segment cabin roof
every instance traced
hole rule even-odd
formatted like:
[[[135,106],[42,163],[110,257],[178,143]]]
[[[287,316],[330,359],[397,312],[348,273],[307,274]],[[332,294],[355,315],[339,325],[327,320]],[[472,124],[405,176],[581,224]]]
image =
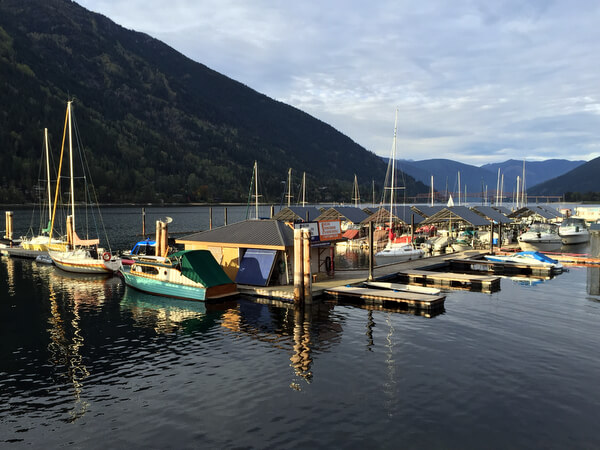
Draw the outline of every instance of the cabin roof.
[[[209,230],[196,233],[176,239],[177,243],[231,244],[234,246],[244,247],[243,246],[278,248],[282,249],[294,246],[293,235],[293,229],[282,222],[272,220],[248,220],[229,225],[224,226]]]
[[[365,219],[369,217],[369,214],[363,210],[357,207],[332,207],[328,209],[318,216],[315,220],[339,220],[351,222],[354,224],[358,224],[365,220]]]
[[[465,223],[474,226],[487,226],[491,224],[488,220],[464,206],[453,206],[451,207],[443,207],[440,211],[428,218],[423,223],[423,225],[430,224],[451,222],[460,223]]]
[[[288,207],[285,207],[272,217],[275,220],[285,222],[308,221],[313,221],[321,214],[320,210],[314,207],[292,206]]]
[[[503,206],[497,205],[493,205],[492,208],[500,212],[508,217],[512,212],[511,210]]]
[[[492,220],[498,223],[505,224],[512,223],[512,220],[510,219],[504,214],[489,206],[476,206],[471,209],[482,216],[490,220]]]

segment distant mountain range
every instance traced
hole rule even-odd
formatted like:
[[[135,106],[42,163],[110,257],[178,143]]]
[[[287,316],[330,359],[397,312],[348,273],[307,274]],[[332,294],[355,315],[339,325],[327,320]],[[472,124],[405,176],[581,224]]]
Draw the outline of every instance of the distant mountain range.
[[[569,200],[580,200],[580,198],[573,198],[572,193],[584,194],[600,192],[600,158],[600,157],[592,160],[584,164],[580,165],[565,173],[538,184],[528,191],[534,194],[538,194],[543,195],[557,193],[571,194],[567,196]]]
[[[488,193],[495,192],[498,182],[498,169],[500,169],[500,176],[504,178],[503,192],[511,192],[516,190],[516,181],[518,175],[522,184],[523,168],[523,161],[510,160],[500,163],[487,164],[480,167],[461,163],[445,159],[431,159],[419,161],[400,160],[399,165],[401,169],[419,181],[430,186],[432,174],[434,178],[434,189],[440,192],[457,192],[459,172],[463,194],[466,185],[468,193],[482,192],[487,189]],[[572,161],[560,159],[549,159],[551,160],[525,162],[525,182],[528,193],[536,190],[538,185],[568,172],[578,167],[586,165],[586,161]],[[556,186],[557,192],[545,192],[549,194],[562,194],[560,187]],[[546,188],[552,190],[553,184],[549,184]],[[597,189],[600,190],[600,183]]]
[[[306,199],[311,202],[351,200],[354,175],[364,184],[360,189],[370,192],[372,179],[380,193],[387,167],[379,158],[330,126],[293,107],[274,100],[189,59],[163,43],[145,34],[125,29],[103,16],[89,11],[69,0],[1,0],[0,5],[0,164],[2,168],[0,203],[14,203],[34,200],[44,127],[48,127],[54,153],[59,152],[67,99],[73,99],[80,132],[99,197],[101,202],[247,202],[254,160],[258,161],[260,193],[264,202],[279,202],[285,189],[288,168],[292,168],[294,196],[297,200],[302,173],[306,171]],[[426,185],[405,176],[408,196],[427,191]]]

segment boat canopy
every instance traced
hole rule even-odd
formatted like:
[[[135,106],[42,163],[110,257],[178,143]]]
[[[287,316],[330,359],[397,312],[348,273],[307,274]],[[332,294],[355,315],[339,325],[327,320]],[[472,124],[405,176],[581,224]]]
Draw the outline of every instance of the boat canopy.
[[[169,256],[170,261],[178,260],[181,265],[181,273],[186,277],[205,286],[207,288],[227,284],[232,284],[232,281],[223,270],[214,258],[211,252],[207,250],[188,250],[174,253]]]

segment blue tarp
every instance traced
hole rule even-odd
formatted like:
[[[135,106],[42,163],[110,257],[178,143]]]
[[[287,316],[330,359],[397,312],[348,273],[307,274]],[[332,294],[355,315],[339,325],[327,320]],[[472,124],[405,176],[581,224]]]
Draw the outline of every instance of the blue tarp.
[[[262,286],[266,286],[275,261],[276,250],[254,249],[248,249],[242,258],[235,282],[239,284]]]

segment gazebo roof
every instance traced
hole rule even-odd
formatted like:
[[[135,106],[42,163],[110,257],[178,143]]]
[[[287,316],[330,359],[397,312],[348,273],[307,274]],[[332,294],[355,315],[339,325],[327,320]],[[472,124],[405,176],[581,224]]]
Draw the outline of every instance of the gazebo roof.
[[[400,222],[410,226],[412,220],[414,220],[414,224],[417,225],[422,223],[424,219],[420,214],[407,207],[395,207],[392,219],[394,223]],[[377,212],[363,220],[360,224],[369,224],[370,222],[379,223],[389,223],[390,219],[390,210],[385,208],[380,208]]]

